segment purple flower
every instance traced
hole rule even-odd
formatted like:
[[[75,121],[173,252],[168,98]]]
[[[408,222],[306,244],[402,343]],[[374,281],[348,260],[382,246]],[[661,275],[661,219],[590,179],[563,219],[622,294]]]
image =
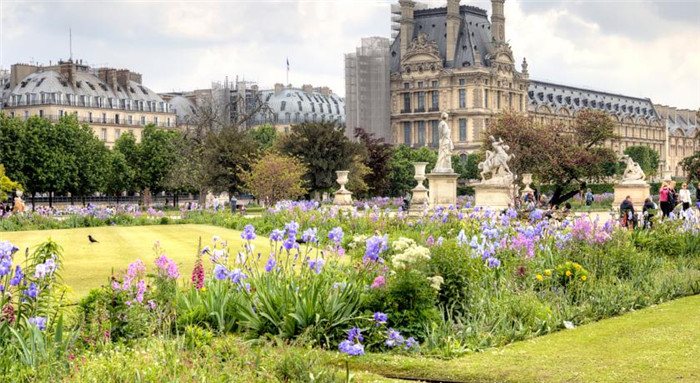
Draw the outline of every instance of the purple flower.
[[[28,319],[28,323],[29,323],[35,326],[41,331],[45,330],[46,326],[46,318],[37,316],[38,317],[33,317]]]
[[[371,288],[375,289],[378,288],[382,287],[386,282],[386,281],[385,277],[380,275],[375,278],[371,286]]]
[[[13,286],[18,286],[24,278],[25,276],[20,266],[18,265],[17,264],[13,278],[10,281],[10,285]]]
[[[287,251],[291,251],[292,249],[300,247],[297,244],[294,236],[290,236],[283,242],[283,246]]]
[[[317,231],[319,231],[315,228],[310,228],[303,232],[302,237],[302,241],[306,243],[311,243],[316,242],[318,241],[317,236]]]
[[[33,282],[31,282],[29,288],[23,293],[26,295],[31,298],[36,298],[36,297],[38,293],[37,285]]]
[[[276,261],[274,257],[273,256],[269,256],[265,267],[265,271],[269,273],[270,272],[271,272],[276,265]]]
[[[275,241],[282,241],[285,233],[283,230],[275,229],[274,229],[270,235],[270,240]]]
[[[374,320],[380,324],[386,323],[388,318],[387,314],[380,312],[375,312],[374,315]]]
[[[413,337],[409,337],[406,341],[404,348],[405,349],[407,350],[416,346],[417,346],[418,343],[417,342]]]
[[[361,329],[354,327],[349,330],[347,340],[352,341],[356,341],[360,342],[364,340],[364,339],[361,333]]]
[[[245,274],[239,269],[235,269],[230,272],[229,277],[230,278],[232,283],[236,284],[241,283],[242,279],[247,279],[249,277]]]
[[[341,227],[336,227],[330,231],[328,235],[328,238],[335,243],[338,244],[342,241],[344,233]]]
[[[387,330],[387,335],[388,339],[385,341],[385,345],[389,347],[394,347],[398,345],[400,345],[404,343],[404,337],[397,331],[392,328],[391,328]]]
[[[467,240],[464,230],[462,229],[459,233],[457,237],[458,245],[460,248],[465,242],[466,244]]]
[[[228,270],[223,266],[219,264],[217,264],[214,268],[214,275],[216,279],[221,280],[227,279],[229,275]]]
[[[285,225],[285,230],[288,236],[291,237],[295,237],[297,233],[299,228],[299,224],[294,221],[292,221]]]
[[[308,264],[310,269],[314,271],[316,274],[320,274],[321,272],[322,267],[324,266],[325,262],[323,259],[319,259],[313,260],[309,259]]]
[[[498,258],[491,257],[487,259],[487,264],[489,268],[496,268],[500,266],[501,264],[500,260],[496,259]]]
[[[435,243],[435,240],[433,236],[431,235],[427,238],[426,243],[426,244],[428,247],[432,247]]]
[[[376,261],[379,259],[379,255],[387,249],[387,234],[382,237],[376,235],[366,240],[366,250],[365,255],[363,258],[364,261]]]
[[[338,346],[341,352],[345,353],[351,356],[364,355],[364,346],[359,343],[355,343],[350,340],[344,340]]]
[[[255,229],[253,225],[247,225],[244,227],[244,231],[241,235],[241,238],[248,241],[254,240],[256,238]]]

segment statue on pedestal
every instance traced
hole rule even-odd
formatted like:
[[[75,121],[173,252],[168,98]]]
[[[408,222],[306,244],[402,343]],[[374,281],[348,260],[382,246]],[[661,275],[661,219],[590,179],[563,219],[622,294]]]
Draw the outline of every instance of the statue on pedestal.
[[[497,140],[492,136],[489,137],[495,150],[493,151],[486,150],[486,159],[477,165],[480,171],[482,184],[493,184],[508,185],[512,183],[514,179],[514,176],[508,165],[508,161],[512,160],[514,156],[508,153],[509,147],[501,139]],[[487,174],[491,175],[490,179],[486,179]]]
[[[646,178],[645,174],[638,163],[634,161],[631,157],[627,155],[623,155],[620,159],[626,163],[626,168],[623,174],[622,182],[623,184],[636,183],[644,183]]]
[[[441,116],[441,121],[438,126],[439,138],[438,156],[435,168],[432,173],[454,173],[451,163],[452,151],[455,147],[451,138],[451,130],[446,121],[448,117],[448,113],[443,112]]]

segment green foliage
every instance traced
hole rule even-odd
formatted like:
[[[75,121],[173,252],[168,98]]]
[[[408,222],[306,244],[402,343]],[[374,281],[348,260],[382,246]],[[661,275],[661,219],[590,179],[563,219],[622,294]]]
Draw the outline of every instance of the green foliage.
[[[388,167],[389,171],[388,178],[390,186],[390,196],[402,196],[416,186],[416,182],[414,178],[415,173],[414,162],[427,162],[426,173],[429,173],[435,165],[437,158],[437,153],[426,146],[419,149],[415,149],[402,145],[394,148],[394,152],[388,163]]]
[[[277,139],[277,132],[273,126],[266,124],[249,131],[249,133],[260,149],[264,151],[272,147],[275,143]]]
[[[306,194],[306,191],[302,177],[307,173],[307,169],[302,162],[295,158],[283,156],[273,152],[269,152],[252,165],[250,171],[244,173],[241,178],[246,185],[246,189],[254,195],[257,199],[266,203],[272,205],[281,200],[294,200]]]
[[[367,133],[364,129],[356,128],[354,135],[357,140],[365,147],[367,154],[365,161],[365,165],[372,171],[363,178],[369,188],[369,195],[378,196],[385,196],[389,192],[390,184],[388,177],[390,171],[389,166],[389,162],[393,154],[392,147],[381,138],[375,138],[373,134]]]
[[[15,192],[13,191],[18,190],[22,190],[21,185],[17,182],[11,180],[10,178],[6,176],[5,169],[4,165],[0,164],[0,201],[4,201],[9,197],[9,193]]]
[[[680,163],[684,171],[687,175],[687,179],[690,183],[690,181],[700,181],[700,152],[696,152],[692,155],[685,158]]]
[[[638,163],[647,176],[652,176],[658,174],[659,164],[659,153],[653,149],[646,146],[631,146],[624,149],[624,154],[628,155],[632,160]]]
[[[291,126],[291,132],[278,140],[279,149],[283,154],[300,159],[307,167],[308,171],[305,178],[313,192],[336,187],[336,171],[348,169],[355,155],[360,152],[360,147],[349,141],[345,134],[344,127],[332,122],[311,123],[305,122],[300,124]]]
[[[215,192],[227,191],[233,193],[243,191],[244,184],[241,177],[245,172],[250,170],[250,165],[254,163],[258,157],[259,153],[258,147],[251,135],[240,131],[235,127],[225,127],[217,132],[209,132],[206,136],[202,156],[203,162],[204,180],[203,184],[210,188]]]
[[[455,173],[459,174],[459,178],[464,180],[479,179],[480,175],[478,169],[478,163],[483,160],[483,154],[479,153],[473,153],[467,155],[466,160],[462,160],[459,156],[453,155],[452,158],[452,162]]]

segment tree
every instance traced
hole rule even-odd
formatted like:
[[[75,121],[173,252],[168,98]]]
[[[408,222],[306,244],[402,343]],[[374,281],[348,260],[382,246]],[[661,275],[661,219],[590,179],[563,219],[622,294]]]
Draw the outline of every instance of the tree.
[[[250,191],[259,201],[264,201],[268,204],[273,204],[281,200],[292,199],[296,199],[304,195],[307,191],[304,186],[304,182],[301,178],[306,174],[307,169],[301,161],[292,157],[283,156],[274,152],[269,152],[252,165],[250,170],[243,172],[242,177],[246,190]]]
[[[136,141],[136,139],[133,133],[129,131],[121,135],[116,141],[113,150],[122,154],[126,162],[132,171],[132,176],[129,188],[123,191],[132,192],[145,189],[145,183],[141,163],[142,159],[141,148]]]
[[[129,164],[124,154],[117,150],[111,150],[106,157],[105,180],[105,189],[108,195],[112,195],[116,197],[117,205],[119,204],[119,197],[124,192],[130,191],[135,189],[135,171]]]
[[[370,187],[366,181],[373,171],[364,163],[362,155],[355,155],[348,169],[349,171],[347,189],[353,192],[356,197],[366,197]]]
[[[354,134],[355,138],[366,148],[367,154],[365,164],[372,171],[365,176],[365,183],[370,187],[368,191],[370,195],[381,196],[386,195],[389,191],[390,186],[388,177],[390,170],[388,165],[393,152],[391,145],[385,143],[384,138],[375,138],[373,134],[367,133],[363,128],[356,128]]]
[[[22,186],[17,182],[13,181],[8,177],[6,176],[5,169],[4,165],[0,164],[0,202],[5,201],[9,196],[9,194],[16,190],[22,190]]]
[[[258,127],[249,131],[251,136],[253,139],[263,151],[267,150],[273,146],[277,139],[277,132],[273,126],[267,124]]]
[[[139,161],[144,190],[156,193],[163,191],[166,187],[165,180],[172,170],[177,158],[175,148],[175,141],[179,133],[171,130],[158,129],[154,125],[150,124],[144,128],[142,135],[142,139],[139,150],[140,161]]]
[[[299,158],[307,168],[306,179],[310,188],[316,192],[336,186],[336,171],[348,169],[354,157],[360,150],[359,146],[350,142],[344,133],[344,127],[338,125],[334,122],[313,123],[305,122],[300,124],[291,126],[291,132],[278,140],[279,151],[287,156]]]
[[[22,149],[22,133],[24,130],[24,122],[18,118],[12,118],[8,116],[3,112],[0,112],[0,162],[4,165],[8,177],[20,183],[24,183],[24,178],[21,172],[24,164],[25,155]]]
[[[638,163],[647,176],[652,176],[658,174],[659,162],[659,153],[653,149],[646,146],[631,146],[624,149],[624,154],[628,155],[632,160]]]
[[[429,173],[435,165],[437,158],[437,153],[426,146],[419,149],[414,149],[403,145],[393,148],[393,154],[388,163],[389,172],[388,177],[390,187],[389,191],[391,196],[402,196],[416,186],[414,162],[428,162],[425,173]]]
[[[203,152],[205,184],[215,192],[224,192],[235,193],[243,190],[243,185],[241,177],[243,173],[250,170],[250,165],[258,159],[258,146],[249,134],[239,131],[235,126],[224,127],[219,133],[209,132],[205,143]]]
[[[71,203],[73,196],[79,196],[83,197],[83,205],[86,203],[84,197],[95,192],[104,190],[107,165],[107,158],[109,151],[103,142],[96,137],[90,127],[86,124],[80,125],[75,117],[71,115],[62,118],[59,123],[71,132],[71,137],[68,150],[70,151],[76,167],[75,171],[66,191],[71,192]]]
[[[614,132],[615,123],[608,115],[601,111],[584,110],[578,113],[571,129],[557,124],[544,126],[525,116],[514,114],[501,114],[490,127],[489,134],[503,140],[509,147],[514,157],[509,165],[514,174],[533,173],[540,182],[554,184],[555,188],[550,203],[558,206],[580,192],[586,186],[586,182],[613,175],[609,172],[615,167],[610,164],[618,162],[615,153],[610,149],[602,146],[606,141],[617,138]],[[483,150],[491,150],[491,142],[487,139],[482,147]]]
[[[479,174],[477,164],[483,160],[483,154],[472,153],[467,155],[466,160],[463,161],[459,156],[453,155],[452,158],[452,162],[455,173],[459,174],[459,179],[470,180],[479,178]]]
[[[680,164],[687,175],[687,181],[689,182],[696,181],[700,181],[700,152],[696,152],[691,156],[687,157],[682,160]]]

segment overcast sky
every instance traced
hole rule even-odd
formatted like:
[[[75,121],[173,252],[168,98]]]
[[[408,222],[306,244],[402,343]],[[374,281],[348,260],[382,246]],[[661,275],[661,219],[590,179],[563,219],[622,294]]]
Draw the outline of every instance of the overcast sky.
[[[352,52],[362,36],[390,36],[389,6],[394,0],[264,0],[182,1],[0,1],[1,18],[0,35],[0,65],[7,70],[12,63],[33,61],[46,64],[69,57],[68,29],[72,28],[74,58],[80,58],[93,65],[126,68],[142,73],[145,85],[159,92],[210,87],[211,82],[239,76],[268,88],[276,82],[285,82],[287,57],[290,63],[290,83],[326,85],[342,95],[344,91],[344,53]],[[527,57],[531,78],[649,98],[656,103],[695,109],[700,108],[700,0],[677,1],[541,0],[506,0],[506,33],[518,62]],[[461,4],[472,4],[490,10],[490,1],[463,0]],[[445,0],[427,1],[436,6],[444,5]]]

